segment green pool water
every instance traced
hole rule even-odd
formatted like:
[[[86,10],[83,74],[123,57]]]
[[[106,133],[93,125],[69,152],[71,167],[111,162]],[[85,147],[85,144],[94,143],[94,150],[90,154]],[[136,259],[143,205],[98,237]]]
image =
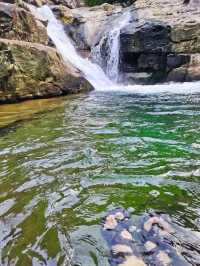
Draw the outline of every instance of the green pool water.
[[[132,217],[136,220],[143,214],[151,209],[169,214],[174,224],[196,233],[200,231],[200,95],[140,95],[105,92],[92,92],[91,94],[31,102],[31,109],[29,103],[23,103],[10,107],[0,106],[0,261],[0,265],[59,265],[108,266],[108,253],[100,232],[100,223],[107,210],[114,207],[134,208]]]

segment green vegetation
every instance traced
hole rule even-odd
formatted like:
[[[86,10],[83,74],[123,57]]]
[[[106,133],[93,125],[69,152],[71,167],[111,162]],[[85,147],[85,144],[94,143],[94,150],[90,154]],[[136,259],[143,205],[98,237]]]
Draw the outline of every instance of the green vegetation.
[[[109,1],[99,0],[85,0],[86,4],[89,6],[102,5],[100,4],[106,3]]]
[[[134,3],[136,1],[134,0],[116,0],[118,1],[112,0],[107,0],[109,1],[101,0],[85,0],[86,4],[89,6],[93,6],[100,5],[104,3],[114,4],[115,3],[119,3],[123,6],[128,6]]]

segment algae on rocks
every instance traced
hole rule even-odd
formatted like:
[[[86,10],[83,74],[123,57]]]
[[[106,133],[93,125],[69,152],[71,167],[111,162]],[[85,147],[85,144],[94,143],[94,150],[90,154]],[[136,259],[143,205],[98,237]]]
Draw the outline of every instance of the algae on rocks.
[[[39,43],[47,45],[48,43],[48,37],[45,26],[38,20],[36,20],[34,16],[29,12],[12,4],[5,4],[0,2],[0,38],[12,39],[17,40],[21,40],[31,42]]]
[[[70,93],[74,93],[92,88],[88,82],[81,76],[81,73],[70,65],[65,63],[54,48],[48,46],[49,40],[45,26],[29,12],[26,10],[13,4],[0,3],[0,103],[11,102],[34,98],[40,98],[57,96]]]
[[[2,70],[0,76],[1,79],[0,84],[0,102],[4,102],[35,98],[58,96],[64,94],[76,92],[83,90],[87,90],[91,88],[87,81],[79,75],[81,74],[70,66],[66,66],[62,61],[54,48],[49,47],[39,44],[35,44],[22,41],[0,39],[0,69]]]

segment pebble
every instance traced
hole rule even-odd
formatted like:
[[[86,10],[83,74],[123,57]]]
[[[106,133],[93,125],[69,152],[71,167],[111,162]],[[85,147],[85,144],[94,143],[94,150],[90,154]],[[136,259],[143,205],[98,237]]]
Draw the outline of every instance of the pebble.
[[[123,220],[125,218],[123,213],[121,212],[117,212],[115,215],[115,219],[119,220]]]
[[[151,241],[147,241],[144,246],[146,247],[144,248],[148,251],[146,252],[149,252],[156,248],[158,246],[156,244]]]
[[[117,244],[113,246],[112,245],[112,250],[113,254],[118,255],[116,254],[125,253],[132,253],[132,251],[131,247],[126,245],[121,244]]]
[[[148,266],[142,261],[143,260],[133,255],[131,256],[126,256],[126,257],[125,261],[121,264],[118,265],[120,266]]]
[[[121,235],[121,237],[127,240],[133,240],[132,236],[126,229],[122,231],[120,235]]]
[[[157,256],[158,260],[164,265],[162,266],[167,266],[171,265],[171,260],[167,253],[166,253],[163,251],[159,251],[158,255]]]

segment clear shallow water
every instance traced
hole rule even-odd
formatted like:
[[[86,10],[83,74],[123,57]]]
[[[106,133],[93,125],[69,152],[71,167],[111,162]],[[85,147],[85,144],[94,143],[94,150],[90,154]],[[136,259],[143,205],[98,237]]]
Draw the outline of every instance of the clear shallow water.
[[[106,246],[100,234],[100,222],[107,209],[119,206],[134,208],[133,219],[137,220],[144,212],[153,209],[168,213],[172,218],[174,223],[192,232],[197,237],[200,231],[200,126],[200,95],[140,95],[105,92],[93,92],[88,95],[59,99],[62,103],[57,104],[58,99],[51,99],[56,109],[29,117],[29,119],[0,132],[0,265],[69,265],[71,256],[75,265],[91,266],[95,265],[108,266]],[[187,249],[187,243],[191,242],[191,234],[183,236]],[[2,122],[6,118],[0,108]]]
[[[0,129],[20,121],[22,121],[26,119],[32,118],[34,114],[51,111],[59,107],[60,107],[64,106],[65,102],[63,101],[64,97],[60,97],[58,98],[41,99],[37,100],[31,100],[19,103],[13,104],[6,104],[0,105]],[[73,94],[72,96],[68,96],[68,100],[74,97]]]

